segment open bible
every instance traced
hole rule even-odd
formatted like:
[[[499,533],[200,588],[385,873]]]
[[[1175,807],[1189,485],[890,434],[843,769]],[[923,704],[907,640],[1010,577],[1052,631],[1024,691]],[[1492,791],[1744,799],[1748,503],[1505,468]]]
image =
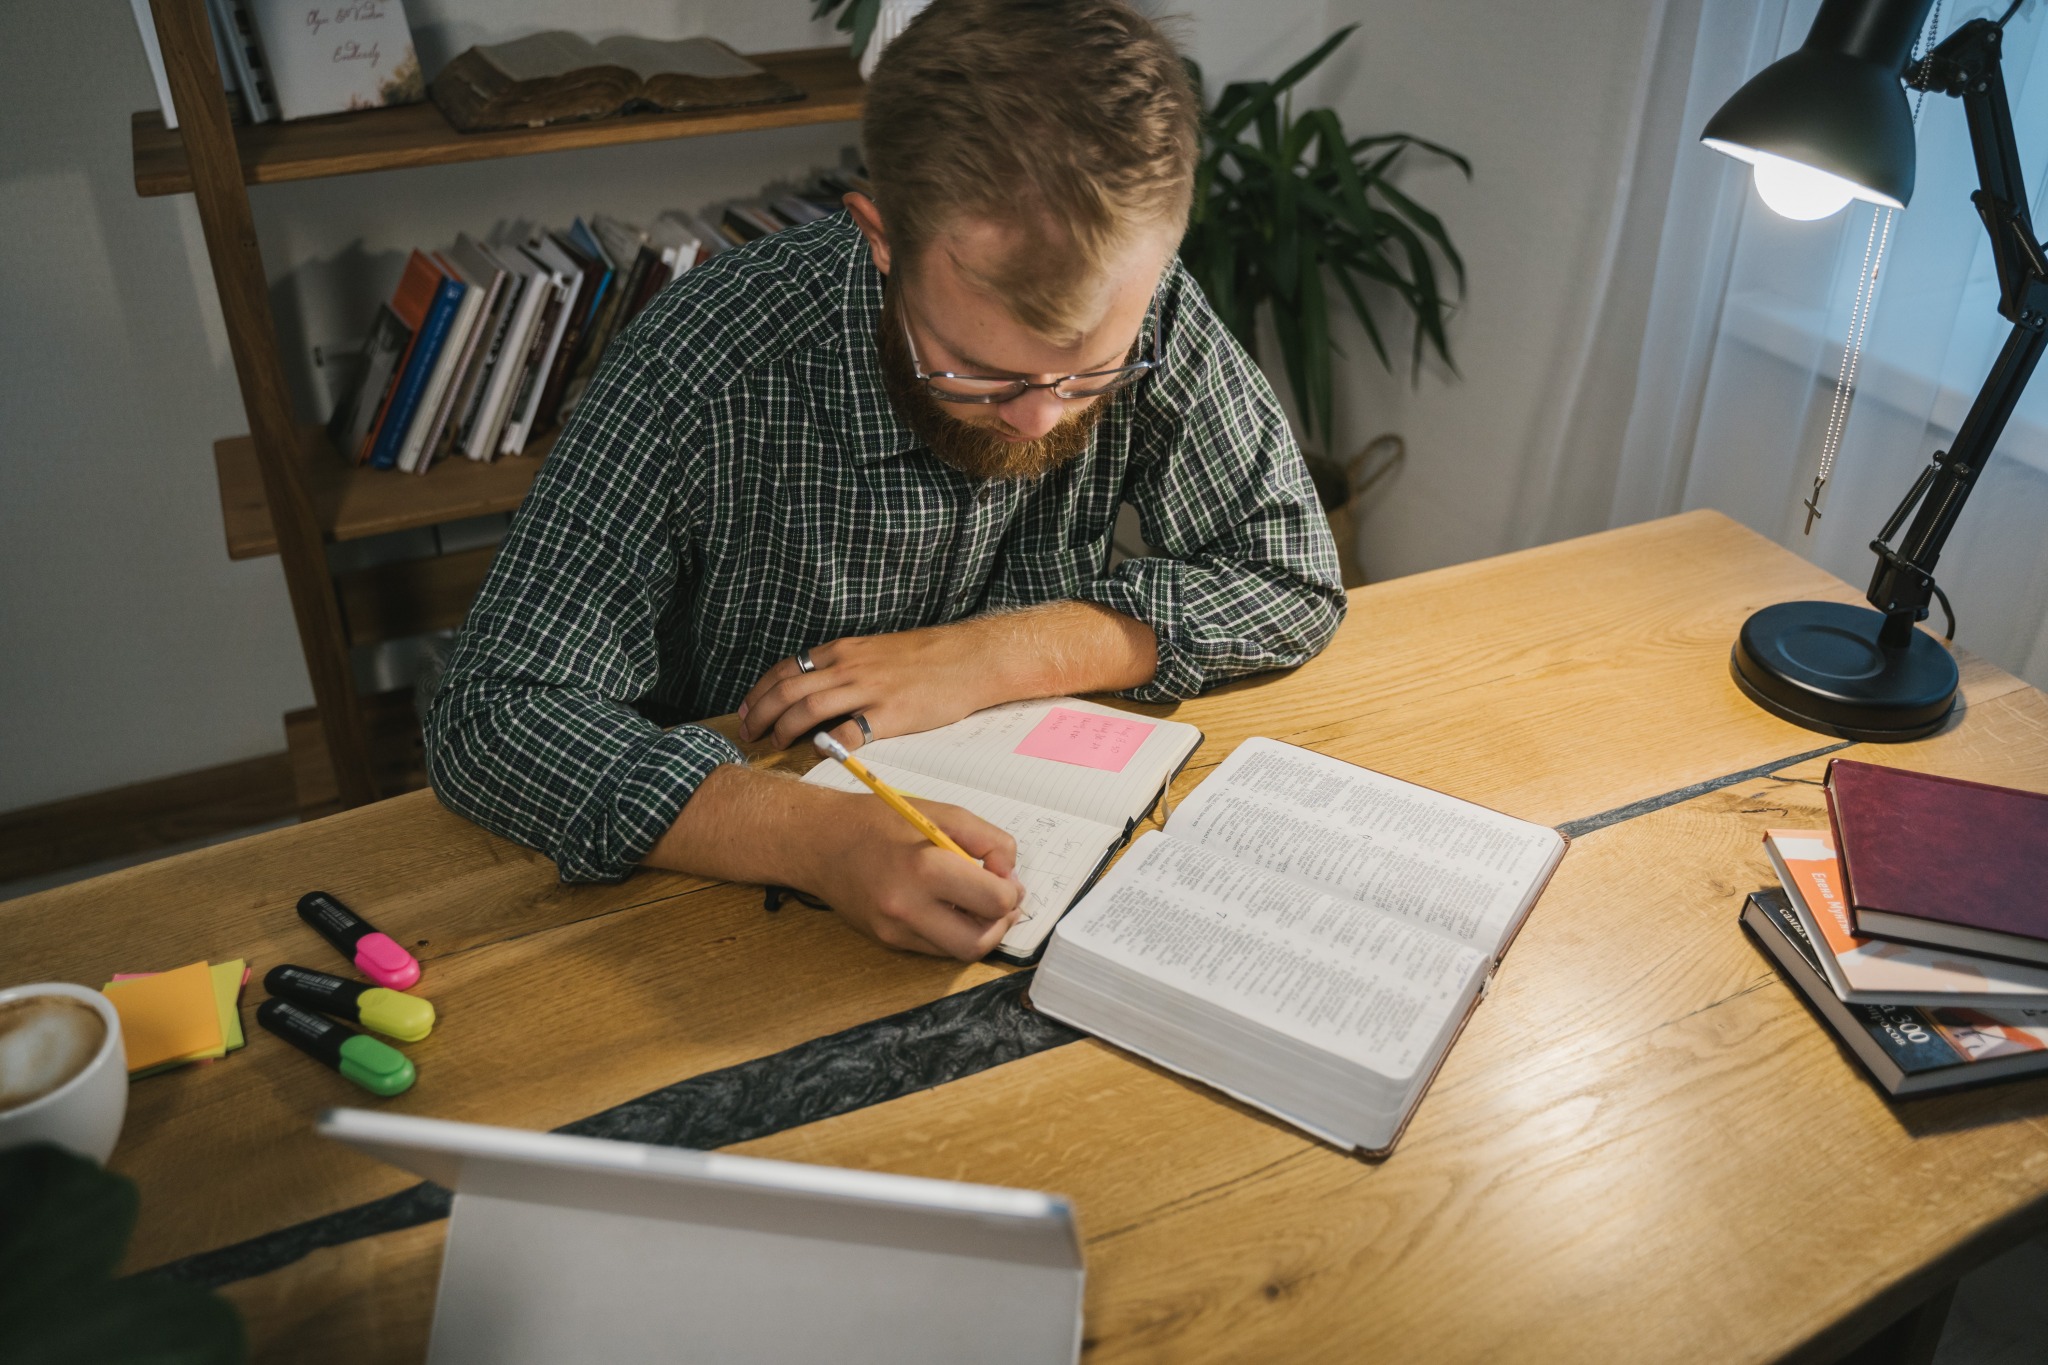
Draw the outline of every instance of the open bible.
[[[996,706],[933,731],[873,741],[858,752],[872,774],[912,797],[961,806],[1011,834],[1018,844],[1017,873],[1027,892],[1021,915],[1005,936],[995,956],[1023,963],[1036,955],[1062,914],[1078,899],[1153,807],[1171,779],[1201,742],[1201,731],[1186,723],[1146,717],[1069,697]],[[838,763],[822,762],[807,774],[804,781],[852,793],[867,789]]]
[[[1275,740],[1247,740],[1183,802],[1162,831],[1143,835],[1053,934],[1029,995],[1038,1010],[1249,1103],[1336,1145],[1380,1156],[1390,1151],[1501,958],[1566,850],[1559,832]]]

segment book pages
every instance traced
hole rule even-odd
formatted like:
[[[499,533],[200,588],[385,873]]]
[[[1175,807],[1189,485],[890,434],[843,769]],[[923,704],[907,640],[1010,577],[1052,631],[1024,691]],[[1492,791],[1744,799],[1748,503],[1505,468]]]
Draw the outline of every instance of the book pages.
[[[1069,698],[994,706],[936,730],[874,741],[860,752],[863,761],[936,777],[966,787],[996,792],[1031,805],[1065,812],[1122,829],[1144,814],[1168,778],[1199,742],[1200,732],[1185,723],[1161,720]],[[1114,770],[1018,752],[1055,709],[1100,715],[1147,731]]]
[[[1017,874],[1026,891],[1021,917],[1005,935],[999,951],[1019,958],[1033,954],[1091,877],[1123,830],[1114,827],[863,759],[870,772],[908,796],[960,806],[1011,834],[1017,845]],[[854,793],[866,793],[869,789],[837,762],[821,762],[804,777],[806,783]]]
[[[1256,737],[1245,742],[1183,802],[1166,827],[1168,834],[1321,890],[1405,918],[1495,955],[1563,849],[1564,839],[1553,830],[1294,746]]]
[[[1405,1081],[1430,1058],[1430,1050],[1486,965],[1488,955],[1402,919],[1329,895],[1306,893],[1294,882],[1166,835],[1148,831],[1067,920],[1060,941],[1169,985],[1207,1004],[1314,1045],[1394,1081]]]

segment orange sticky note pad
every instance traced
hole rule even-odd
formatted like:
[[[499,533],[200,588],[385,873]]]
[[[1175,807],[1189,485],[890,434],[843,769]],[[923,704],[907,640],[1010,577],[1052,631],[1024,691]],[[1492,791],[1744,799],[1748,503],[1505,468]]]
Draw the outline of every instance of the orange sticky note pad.
[[[103,991],[120,1016],[128,1070],[132,1073],[167,1062],[221,1050],[224,1039],[213,979],[208,963],[201,961],[153,976],[109,983]]]

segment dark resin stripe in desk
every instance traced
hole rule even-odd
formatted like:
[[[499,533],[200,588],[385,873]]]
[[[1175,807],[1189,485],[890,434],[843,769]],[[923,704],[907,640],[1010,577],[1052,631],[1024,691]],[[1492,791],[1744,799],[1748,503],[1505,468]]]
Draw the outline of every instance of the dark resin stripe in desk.
[[[1022,999],[1033,973],[1021,971],[959,993],[766,1056],[681,1081],[555,1130],[567,1134],[705,1150],[732,1145],[892,1100],[1075,1041],[1082,1035],[1028,1010]],[[446,1218],[452,1195],[437,1184],[422,1182],[391,1195],[141,1272],[216,1287],[280,1269],[316,1251]],[[1845,743],[1814,749],[1668,792],[1559,826],[1562,832],[1576,838],[1851,746]]]
[[[1077,1040],[1081,1035],[1029,1010],[1021,1001],[1032,975],[1027,970],[758,1059],[681,1081],[559,1128],[565,1134],[705,1150],[728,1146],[898,1098]],[[188,1256],[141,1273],[216,1287],[278,1270],[317,1250],[408,1228],[447,1216],[452,1195],[439,1185],[423,1182],[391,1195],[209,1252]]]

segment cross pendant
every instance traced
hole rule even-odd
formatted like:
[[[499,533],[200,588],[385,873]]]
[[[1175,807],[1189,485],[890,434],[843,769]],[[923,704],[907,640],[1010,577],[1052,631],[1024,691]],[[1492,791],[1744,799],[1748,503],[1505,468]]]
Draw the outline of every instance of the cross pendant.
[[[1818,504],[1824,481],[1816,478],[1811,496],[1801,504],[1808,510],[1803,534],[1810,535],[1813,523],[1822,517]]]

